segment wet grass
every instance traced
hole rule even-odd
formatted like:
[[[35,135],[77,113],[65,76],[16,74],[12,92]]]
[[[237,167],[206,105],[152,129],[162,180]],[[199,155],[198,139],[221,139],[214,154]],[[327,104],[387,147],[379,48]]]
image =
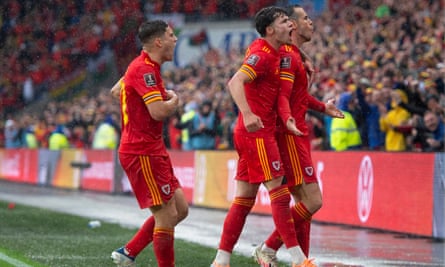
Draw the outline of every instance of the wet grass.
[[[114,266],[110,258],[110,253],[115,249],[121,246],[132,237],[136,230],[122,227],[117,224],[106,223],[102,222],[101,228],[88,228],[89,219],[22,205],[16,205],[12,208],[5,202],[0,201],[0,266],[23,266],[42,267],[46,266],[63,267],[93,266],[97,267],[108,266]],[[194,267],[209,266],[215,254],[215,249],[179,240],[175,240],[175,249],[176,267]],[[148,246],[139,256],[136,261],[138,266],[157,266],[152,251],[152,247]],[[252,259],[234,253],[232,257],[232,266],[255,266]],[[24,264],[23,265],[11,264],[11,258]]]

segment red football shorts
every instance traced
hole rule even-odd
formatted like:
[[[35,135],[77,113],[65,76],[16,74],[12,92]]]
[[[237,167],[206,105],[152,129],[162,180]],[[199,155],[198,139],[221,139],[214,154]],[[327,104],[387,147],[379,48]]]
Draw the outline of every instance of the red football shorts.
[[[138,202],[141,209],[157,206],[168,202],[173,196],[176,189],[180,188],[180,184],[178,180],[174,175],[172,165],[169,156],[154,156],[127,154],[119,153],[119,159],[122,166],[127,175],[133,190],[133,192]]]
[[[284,175],[284,171],[283,166],[275,137],[251,137],[239,134],[234,134],[234,144],[239,156],[236,179],[237,180],[245,181],[251,183],[259,183],[266,182]]]
[[[278,135],[278,143],[285,171],[285,175],[288,186],[290,187],[303,184],[303,178],[306,183],[318,183],[312,162],[310,140],[308,136],[298,136],[286,133]]]

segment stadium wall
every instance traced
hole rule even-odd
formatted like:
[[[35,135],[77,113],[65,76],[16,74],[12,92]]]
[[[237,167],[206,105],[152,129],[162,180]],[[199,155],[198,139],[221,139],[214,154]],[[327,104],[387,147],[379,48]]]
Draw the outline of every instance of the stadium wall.
[[[445,153],[396,153],[363,151],[345,152],[313,151],[313,158],[319,183],[323,193],[324,203],[322,208],[314,217],[315,221],[340,224],[384,230],[436,238],[445,238]],[[97,150],[69,149],[60,151],[19,149],[0,149],[0,178],[8,181],[75,190],[90,190],[109,194],[131,193],[131,188],[118,160],[116,150]],[[222,209],[228,209],[235,192],[235,183],[233,179],[236,173],[237,155],[235,151],[179,151],[170,151],[175,173],[180,180],[189,203],[195,206]],[[253,212],[261,214],[271,214],[267,190],[261,186]]]

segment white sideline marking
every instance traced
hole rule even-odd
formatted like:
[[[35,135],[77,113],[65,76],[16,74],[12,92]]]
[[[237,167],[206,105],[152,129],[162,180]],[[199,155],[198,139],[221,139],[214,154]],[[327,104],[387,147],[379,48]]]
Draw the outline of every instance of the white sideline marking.
[[[17,267],[33,267],[29,265],[16,259],[12,258],[1,252],[0,253],[0,260],[2,260],[7,262]]]

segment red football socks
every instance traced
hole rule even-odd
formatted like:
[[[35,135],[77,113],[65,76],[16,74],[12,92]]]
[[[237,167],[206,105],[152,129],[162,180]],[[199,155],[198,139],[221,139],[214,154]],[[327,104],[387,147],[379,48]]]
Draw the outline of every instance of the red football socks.
[[[142,226],[136,233],[131,240],[127,243],[125,247],[129,253],[130,256],[135,257],[149,244],[153,241],[153,234],[155,222],[154,217],[153,215],[146,220]]]
[[[265,242],[265,245],[270,248],[276,251],[283,245],[283,242],[279,233],[275,227],[275,229]]]
[[[158,267],[175,267],[174,250],[174,229],[160,228],[154,228],[153,241],[153,249],[158,263]]]
[[[312,215],[307,209],[302,202],[298,202],[295,206],[291,208],[291,212],[294,222],[297,240],[304,254],[308,257],[310,244],[310,231],[311,221]],[[265,245],[270,248],[277,251],[282,245],[283,241],[278,231],[275,229],[265,242]]]
[[[225,219],[223,229],[219,246],[219,249],[223,250],[227,252],[232,252],[233,248],[238,240],[244,226],[246,218],[249,213],[255,202],[255,198],[235,197]]]
[[[298,246],[298,243],[295,231],[294,224],[289,206],[290,198],[290,194],[287,186],[283,185],[283,186],[278,187],[271,190],[269,192],[271,203],[272,216],[275,223],[276,228],[280,234],[283,241],[287,248]]]
[[[306,257],[309,257],[310,239],[310,235],[311,221],[306,221],[306,220],[301,223],[300,222],[299,230],[297,233],[297,238],[301,248]]]
[[[308,257],[309,252],[310,230],[310,226],[312,215],[305,206],[302,202],[298,202],[292,209],[292,215],[295,222],[295,227],[298,241],[303,252]]]

